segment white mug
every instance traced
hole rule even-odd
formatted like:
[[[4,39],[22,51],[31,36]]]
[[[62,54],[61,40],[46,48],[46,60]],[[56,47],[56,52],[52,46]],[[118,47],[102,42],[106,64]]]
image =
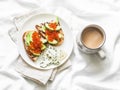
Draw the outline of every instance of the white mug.
[[[87,26],[81,31],[83,32],[79,32],[76,39],[77,44],[79,49],[83,52],[89,54],[95,54],[95,53],[99,55],[101,58],[105,58],[105,53],[103,49],[102,48],[102,47],[104,44],[106,40],[106,35],[103,29],[103,28],[98,25],[94,24],[92,24]]]

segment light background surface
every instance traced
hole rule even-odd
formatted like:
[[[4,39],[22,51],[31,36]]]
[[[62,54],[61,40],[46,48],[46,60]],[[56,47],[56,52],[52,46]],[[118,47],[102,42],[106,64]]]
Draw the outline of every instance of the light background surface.
[[[120,86],[119,88],[120,82],[120,45],[119,41],[120,35],[120,1],[118,0],[0,0],[0,12],[1,10],[0,17],[0,90],[120,90]],[[71,58],[72,66],[68,69],[60,73],[58,73],[54,81],[49,83],[45,86],[40,85],[30,80],[23,78],[20,74],[15,71],[14,66],[15,63],[19,54],[17,50],[17,48],[15,44],[10,38],[8,35],[8,31],[12,28],[14,28],[13,19],[15,17],[21,15],[37,8],[43,8],[58,15],[64,19],[68,24],[72,30],[73,34],[74,41],[75,41],[75,37],[78,32],[82,30],[85,26],[92,23],[97,24],[103,27],[106,33],[106,42],[104,46],[105,51],[107,56],[106,60],[102,61],[95,55],[91,55],[93,56],[83,54],[80,52],[78,50],[75,43],[74,44],[74,49],[72,54],[70,58]]]

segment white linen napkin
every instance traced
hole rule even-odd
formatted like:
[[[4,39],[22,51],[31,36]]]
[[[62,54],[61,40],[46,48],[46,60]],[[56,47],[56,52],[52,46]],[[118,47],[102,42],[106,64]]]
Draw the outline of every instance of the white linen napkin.
[[[58,68],[46,70],[42,70],[34,68],[30,66],[25,62],[24,61],[21,57],[20,55],[15,65],[15,67],[16,71],[20,73],[21,75],[22,73],[22,76],[32,80],[38,83],[39,84],[44,84],[44,85],[49,81],[47,80],[53,81],[57,73],[63,70],[64,70],[70,66],[71,64],[69,60],[64,64]]]
[[[15,67],[16,71],[23,75],[23,76],[32,80],[40,84],[44,84],[44,85],[49,81],[47,80],[53,81],[57,73],[60,72],[65,69],[69,67],[70,65],[71,67],[71,63],[70,60],[68,60],[62,65],[57,68],[46,70],[42,70],[34,68],[29,65],[23,60],[21,56],[19,56],[17,61],[15,65]],[[12,28],[13,29],[9,30],[9,33],[8,31],[9,35],[14,42],[16,43],[17,41],[17,36],[18,32],[21,27],[21,26],[26,19],[32,15],[34,15],[38,13],[44,13],[48,11],[46,10],[41,9],[37,9],[35,10],[34,10],[30,12],[20,16],[14,18],[14,23],[16,27],[16,29]]]

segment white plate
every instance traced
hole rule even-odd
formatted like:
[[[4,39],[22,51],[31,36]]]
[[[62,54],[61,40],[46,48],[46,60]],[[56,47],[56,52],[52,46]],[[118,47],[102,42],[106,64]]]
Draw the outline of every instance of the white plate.
[[[49,69],[57,67],[61,65],[65,62],[66,62],[70,55],[72,51],[73,45],[73,40],[71,30],[67,24],[66,24],[64,20],[62,20],[59,16],[59,19],[62,29],[64,33],[64,41],[62,45],[56,47],[59,48],[65,51],[67,54],[66,58],[63,60],[61,60],[60,64],[56,66],[57,65],[52,65],[45,68],[41,68],[38,64],[34,63],[28,56],[25,50],[23,42],[22,37],[24,33],[25,32],[29,30],[33,30],[35,29],[35,25],[38,24],[46,22],[48,22],[55,19],[56,17],[55,15],[49,14],[38,14],[36,15],[35,15],[27,19],[25,23],[23,25],[20,31],[19,32],[18,43],[18,47],[20,54],[24,60],[25,62],[34,67],[40,69]]]

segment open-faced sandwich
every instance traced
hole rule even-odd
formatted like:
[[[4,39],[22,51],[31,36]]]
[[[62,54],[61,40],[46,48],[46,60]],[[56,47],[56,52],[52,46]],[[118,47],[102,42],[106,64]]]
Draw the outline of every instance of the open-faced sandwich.
[[[42,53],[43,50],[46,49],[46,44],[47,40],[42,37],[37,31],[33,30],[29,31],[28,31],[23,34],[23,40],[25,49],[29,57],[34,61],[36,61],[41,53]]]
[[[39,24],[41,25],[36,25],[35,27],[38,31],[40,35],[41,35],[46,39],[48,43],[52,45],[57,46],[62,44],[64,40],[64,36],[63,31],[60,25],[60,23],[58,19],[58,17],[55,18],[57,19],[50,21],[52,22],[47,22]]]

